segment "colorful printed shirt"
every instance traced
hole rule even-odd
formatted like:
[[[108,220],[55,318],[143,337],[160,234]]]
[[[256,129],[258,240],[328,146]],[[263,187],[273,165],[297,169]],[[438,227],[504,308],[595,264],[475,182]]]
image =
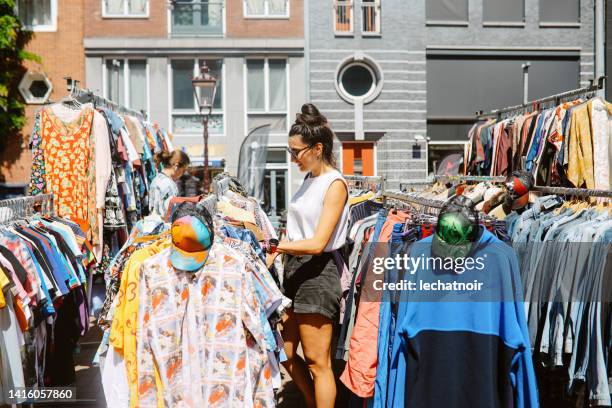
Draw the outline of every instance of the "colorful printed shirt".
[[[161,172],[156,175],[152,182],[150,188],[149,210],[151,214],[155,214],[164,217],[166,213],[172,198],[178,196],[179,192],[177,184],[169,177]]]
[[[178,272],[169,264],[170,248],[144,262],[141,270],[138,339],[138,387],[140,407],[156,407],[154,369],[159,368],[163,385],[164,405],[175,407],[274,407],[271,367],[267,356],[263,330],[259,318],[261,309],[251,280],[252,268],[245,256],[216,242],[210,249],[206,265],[197,272]]]
[[[137,348],[137,330],[139,301],[138,297],[139,289],[139,273],[142,262],[171,246],[171,241],[167,239],[152,244],[133,253],[130,257],[121,278],[121,282],[117,297],[117,301],[110,336],[110,343],[118,353],[124,357],[130,391],[130,407],[136,407],[138,402],[137,382],[138,378],[138,370],[136,354]],[[162,389],[158,373],[156,371],[156,381],[158,393],[158,406],[163,408]]]

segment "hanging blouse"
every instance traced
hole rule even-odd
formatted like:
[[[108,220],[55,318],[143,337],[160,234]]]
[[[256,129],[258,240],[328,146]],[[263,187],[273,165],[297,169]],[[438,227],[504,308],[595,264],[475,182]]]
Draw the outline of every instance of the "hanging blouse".
[[[96,208],[95,145],[90,139],[94,113],[93,109],[85,108],[76,120],[68,123],[63,122],[55,116],[51,109],[44,109],[41,114],[41,136],[42,150],[44,155],[47,190],[53,193],[55,210],[58,215],[69,218],[75,221],[87,232],[90,239],[98,233],[98,220]]]

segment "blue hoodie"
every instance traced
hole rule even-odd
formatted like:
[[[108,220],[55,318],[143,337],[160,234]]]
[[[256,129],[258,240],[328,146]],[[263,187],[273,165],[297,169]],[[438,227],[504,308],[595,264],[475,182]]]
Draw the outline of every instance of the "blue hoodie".
[[[397,324],[389,336],[391,344],[379,344],[379,356],[389,355],[388,359],[379,359],[374,400],[374,407],[538,407],[538,396],[522,297],[518,261],[512,249],[482,227],[482,234],[470,257],[484,259],[483,270],[466,270],[461,277],[466,280],[480,279],[494,287],[487,297],[470,301],[423,301],[409,291],[403,291],[397,314]],[[432,235],[412,245],[410,254],[411,258],[431,257]],[[441,273],[454,274],[453,271],[436,271],[425,266],[417,268],[411,279],[432,282],[432,277]],[[390,327],[389,323],[381,320],[380,328]],[[381,318],[387,318],[389,314],[382,314]]]

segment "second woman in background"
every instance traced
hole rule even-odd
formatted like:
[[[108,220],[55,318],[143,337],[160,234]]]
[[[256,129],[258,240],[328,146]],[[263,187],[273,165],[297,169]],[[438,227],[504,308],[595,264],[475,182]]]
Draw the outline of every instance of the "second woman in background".
[[[162,165],[162,169],[153,180],[150,187],[149,210],[151,215],[155,214],[164,217],[167,211],[171,199],[179,195],[179,190],[176,182],[185,172],[190,162],[188,155],[179,149],[172,152],[161,152],[156,154],[154,158],[156,166]]]

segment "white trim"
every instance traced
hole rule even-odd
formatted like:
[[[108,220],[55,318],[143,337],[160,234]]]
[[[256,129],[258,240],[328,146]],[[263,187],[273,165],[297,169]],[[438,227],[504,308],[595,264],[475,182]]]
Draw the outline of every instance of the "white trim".
[[[426,113],[426,110],[416,110],[404,109],[406,110],[398,109],[394,110],[392,109],[386,110],[388,109],[364,109],[364,114],[371,113]],[[354,109],[324,109],[325,113],[354,113]],[[315,102],[320,102],[319,100]]]
[[[469,21],[457,21],[447,20],[449,21],[441,20],[426,20],[426,26],[445,26],[464,27],[468,27],[469,25]]]
[[[403,74],[401,73],[410,74],[426,74],[426,71],[424,70],[385,70],[385,73],[396,73]]]
[[[415,61],[413,60],[375,60],[379,63],[398,64],[416,64],[423,65],[427,62],[424,60]],[[336,59],[312,59],[310,60],[314,63],[333,63],[337,64],[338,60]],[[354,56],[350,56],[348,57],[352,57]]]
[[[428,91],[424,90],[384,90],[384,93],[413,93],[424,94]]]
[[[146,79],[146,112],[149,120],[151,119],[150,98],[150,66],[147,58],[145,68],[146,76],[145,81]]]
[[[401,53],[408,54],[426,54],[426,51],[417,51],[395,50],[391,50],[369,49],[364,49],[360,48],[360,51],[371,53],[373,54],[378,53],[386,53],[397,54]],[[339,52],[349,52],[354,53],[356,49],[311,49],[310,52],[313,53],[331,53],[336,54]]]
[[[361,31],[362,37],[379,37],[382,35],[381,24],[381,0],[374,0],[374,2],[369,2],[367,3],[362,0],[361,3],[361,20],[362,24],[361,27]],[[364,21],[364,12],[366,8],[374,8],[376,14],[375,25],[376,31],[363,31]]]
[[[540,28],[581,28],[582,25],[581,22],[556,22],[558,23],[552,22],[540,22],[539,25]]]
[[[106,0],[101,0],[102,18],[105,19],[145,19],[149,18],[150,12],[149,10],[150,0],[145,0],[145,14],[134,14],[130,13],[129,8],[129,4],[130,0],[122,0],[123,6],[123,13],[116,14],[108,13],[106,9]]]
[[[340,37],[345,37],[349,36],[350,37],[354,35],[354,0],[333,0],[333,4],[331,9],[332,13],[332,25],[335,36]],[[349,31],[337,31],[337,19],[338,1],[348,2],[349,12],[349,27],[350,25]]]
[[[244,78],[243,85],[245,105],[244,107],[245,117],[245,136],[248,135],[249,129],[248,121],[250,116],[285,115],[286,124],[287,128],[283,131],[271,131],[271,135],[276,134],[282,134],[287,131],[290,125],[289,122],[290,88],[290,67],[289,58],[278,58],[274,57],[258,58],[250,58],[248,57],[243,60],[244,71],[243,76]],[[248,103],[248,60],[259,60],[264,62],[264,110],[249,110]],[[286,93],[285,110],[272,110],[270,107],[270,77],[269,60],[278,61],[285,61],[286,87]]]
[[[367,133],[423,133],[427,131],[426,129],[415,129],[399,128],[397,129],[365,129],[366,134]],[[354,129],[334,129],[334,133],[354,133]],[[405,140],[395,140],[391,139],[389,140],[385,139],[384,142],[405,142]]]
[[[373,144],[374,166],[374,176],[378,176],[378,149],[377,144],[375,141]]]
[[[368,119],[364,118],[364,122],[383,122],[381,123],[390,122],[399,123],[403,122],[408,123],[426,123],[426,119]],[[330,122],[334,123],[339,122],[351,123],[354,122],[354,119],[330,119]]]
[[[227,121],[225,84],[226,80],[225,75],[225,59],[221,56],[215,56],[203,55],[205,56],[179,57],[168,58],[167,70],[167,79],[169,95],[169,105],[168,109],[169,115],[169,124],[168,128],[171,129],[172,133],[181,137],[192,137],[201,135],[201,132],[182,132],[176,133],[173,122],[174,117],[200,115],[196,98],[195,93],[192,93],[193,101],[193,110],[187,109],[174,109],[174,102],[173,75],[172,61],[193,61],[193,70],[192,75],[199,75],[199,60],[212,61],[221,61],[221,65],[222,87],[221,92],[222,104],[221,109],[212,108],[211,116],[222,116],[223,128],[223,133],[210,133],[209,137],[225,138],[227,134]]]
[[[524,22],[500,22],[493,21],[489,22],[483,22],[483,27],[498,27],[517,28],[521,28],[525,27],[526,23]]]
[[[465,145],[469,143],[468,141],[429,141],[428,144],[431,145]]]
[[[51,24],[46,25],[40,24],[42,25],[26,25],[23,21],[24,28],[34,32],[57,32],[58,8],[58,0],[48,0],[50,4]],[[15,7],[18,11],[19,0],[15,1]]]
[[[290,0],[285,0],[286,10],[286,14],[269,14],[270,5],[269,4],[270,0],[262,0],[264,3],[264,14],[248,14],[247,0],[243,0],[243,18],[249,20],[256,20],[260,19],[273,20],[286,20],[290,18]]]
[[[167,59],[167,74],[166,72],[168,95],[168,99],[169,103],[167,112],[168,116],[168,128],[173,135],[174,135],[172,112],[172,107],[174,102],[173,99],[174,95],[173,94],[173,87],[172,74],[171,59]]]
[[[404,84],[424,84],[427,82],[424,80],[386,80],[387,83]]]

